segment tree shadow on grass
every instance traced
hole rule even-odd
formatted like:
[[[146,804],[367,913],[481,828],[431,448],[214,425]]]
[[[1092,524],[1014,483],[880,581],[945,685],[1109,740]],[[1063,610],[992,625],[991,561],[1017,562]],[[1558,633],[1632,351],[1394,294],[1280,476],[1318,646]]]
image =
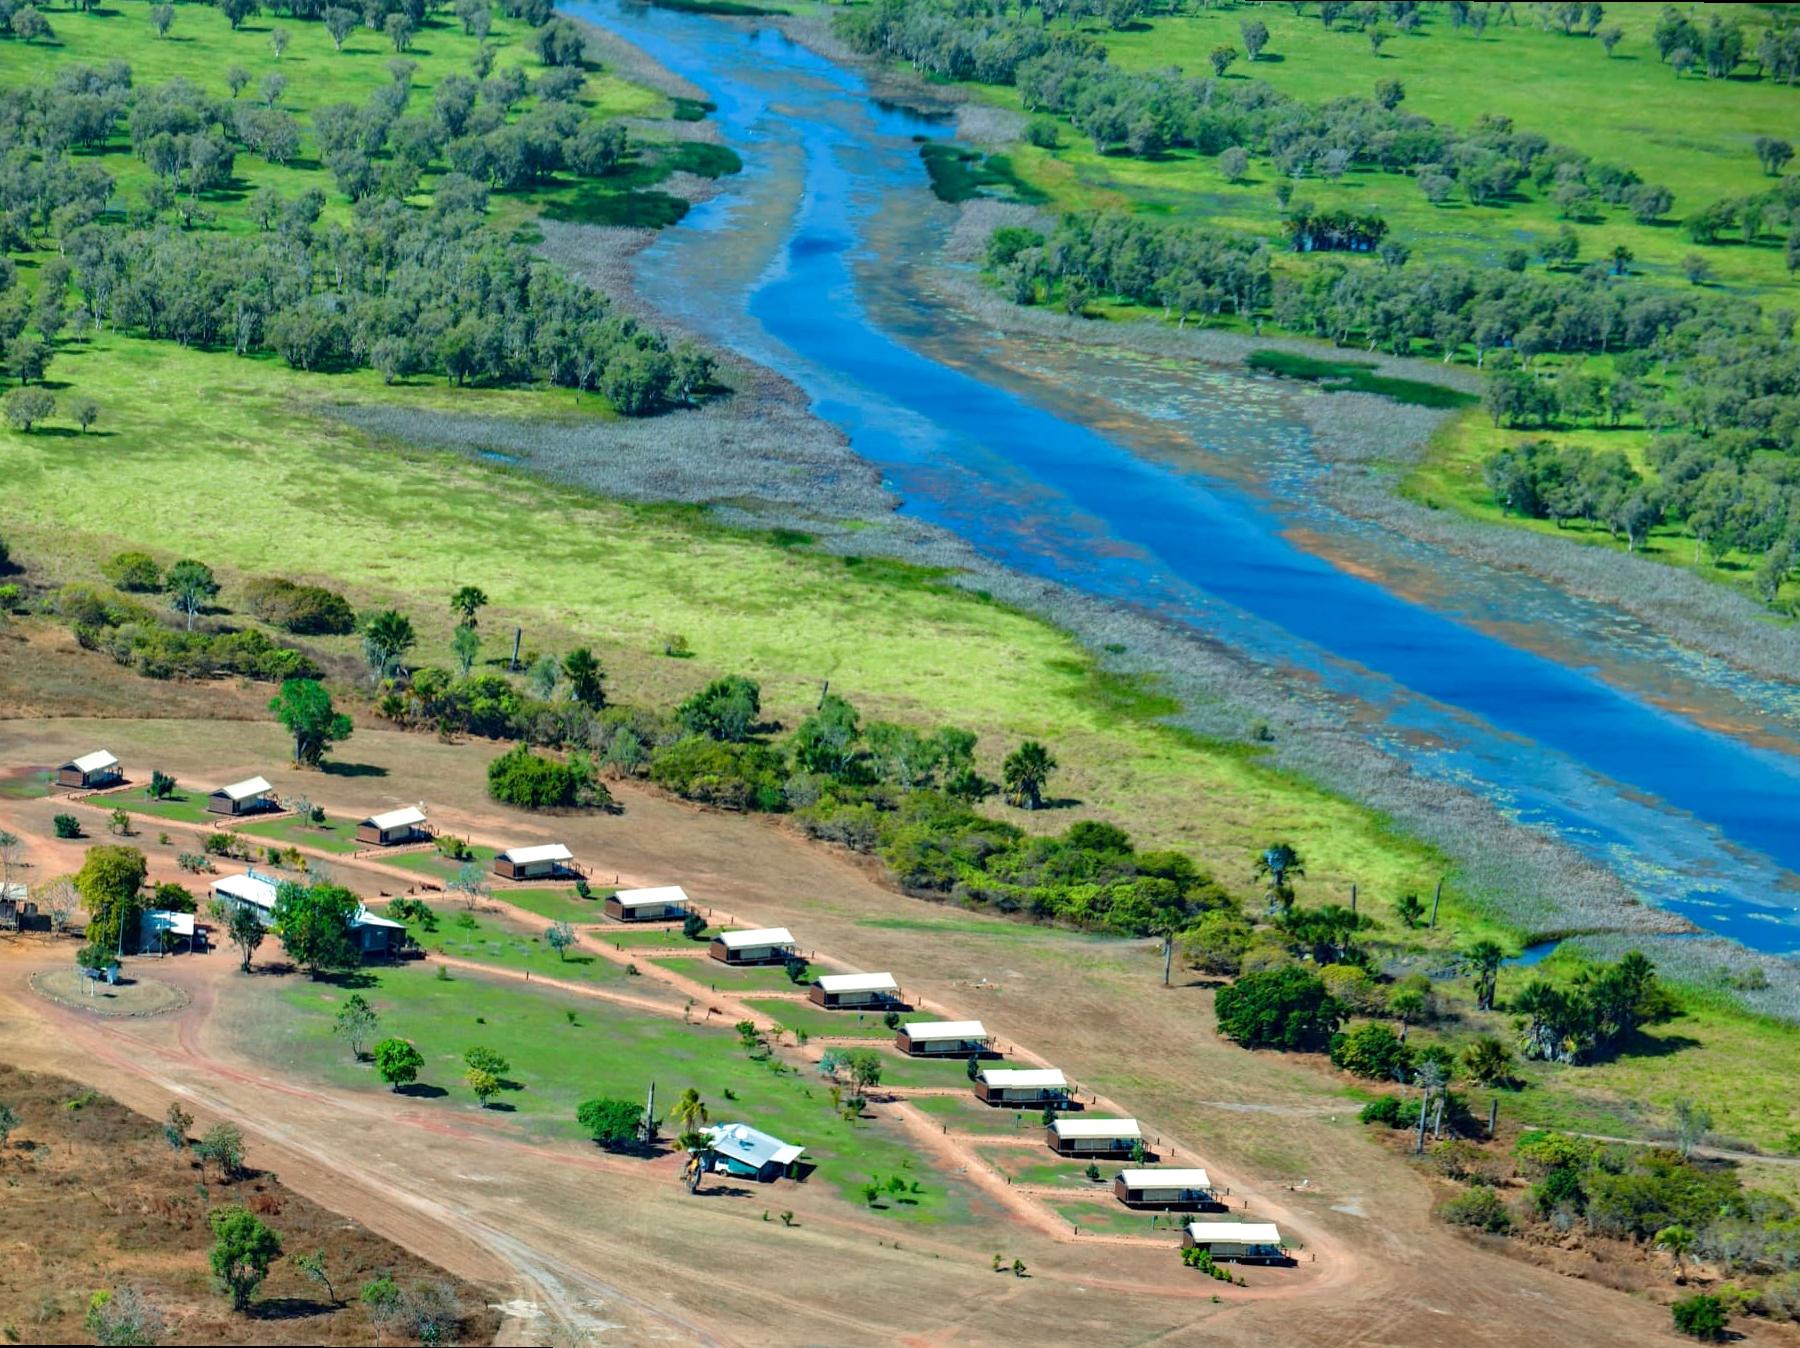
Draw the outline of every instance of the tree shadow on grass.
[[[270,1321],[289,1320],[332,1314],[336,1307],[304,1297],[278,1297],[256,1301],[246,1312],[251,1319]]]
[[[448,1091],[444,1088],[426,1083],[414,1082],[397,1087],[393,1093],[415,1099],[439,1099],[448,1095]]]
[[[753,1190],[732,1184],[708,1183],[703,1181],[701,1186],[693,1195],[697,1197],[710,1198],[745,1198],[753,1196]]]
[[[320,764],[320,771],[329,776],[352,778],[369,777],[384,777],[389,775],[387,768],[372,764],[328,761]]]
[[[379,980],[372,974],[363,969],[346,971],[320,973],[314,981],[327,984],[334,987],[352,990],[358,990],[378,986]]]

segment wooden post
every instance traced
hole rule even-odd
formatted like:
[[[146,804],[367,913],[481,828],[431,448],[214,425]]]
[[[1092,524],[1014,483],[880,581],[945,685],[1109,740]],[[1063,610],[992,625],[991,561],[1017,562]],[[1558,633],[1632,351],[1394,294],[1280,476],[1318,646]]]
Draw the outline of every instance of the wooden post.
[[[1358,888],[1356,884],[1352,882],[1350,893],[1350,910],[1354,915],[1357,911],[1358,901]]]
[[[1498,1100],[1497,1096],[1491,1099],[1489,1119],[1487,1129],[1487,1135],[1491,1139],[1495,1136],[1497,1124]]]
[[[1436,884],[1429,925],[1430,929],[1435,930],[1437,924],[1439,904],[1440,903],[1443,884],[1443,877],[1440,876]]]
[[[1415,1150],[1415,1154],[1422,1154],[1426,1124],[1427,1107],[1428,1099],[1422,1092],[1419,1112]]]
[[[1170,985],[1173,948],[1173,936],[1171,934],[1164,937],[1164,966],[1162,983],[1166,987]]]
[[[516,627],[509,668],[509,672],[517,672],[519,663],[520,649],[522,638],[522,628]]]

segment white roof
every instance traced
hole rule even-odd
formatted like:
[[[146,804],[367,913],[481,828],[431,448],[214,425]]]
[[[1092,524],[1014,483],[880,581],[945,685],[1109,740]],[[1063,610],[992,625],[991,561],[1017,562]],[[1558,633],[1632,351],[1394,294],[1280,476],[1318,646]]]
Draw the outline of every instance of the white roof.
[[[1210,1190],[1212,1186],[1207,1172],[1202,1168],[1128,1168],[1120,1171],[1119,1176],[1129,1188],[1170,1188]]]
[[[554,843],[512,848],[500,853],[501,857],[516,864],[525,864],[544,861],[567,861],[573,858],[572,852],[564,844]]]
[[[404,923],[381,917],[374,914],[364,906],[359,907],[351,923],[353,927],[357,926],[396,929],[401,931],[406,928]]]
[[[237,801],[267,793],[273,789],[271,784],[260,775],[218,789],[214,794],[223,794],[233,801]]]
[[[191,937],[195,935],[195,914],[152,909],[144,912],[142,916],[145,922],[153,927],[166,929],[181,937]]]
[[[897,992],[897,984],[891,974],[887,973],[868,974],[824,975],[816,979],[817,984],[827,992],[836,993],[867,992]]]
[[[931,1021],[910,1023],[902,1027],[910,1039],[917,1041],[952,1040],[985,1040],[989,1037],[980,1020],[966,1021]]]
[[[10,899],[19,902],[25,901],[28,897],[28,887],[23,881],[6,884],[0,884],[0,900]]]
[[[371,816],[362,823],[384,831],[390,829],[421,824],[425,822],[426,817],[423,811],[416,807],[406,807]]]
[[[722,933],[718,938],[728,949],[737,949],[764,946],[785,946],[794,944],[794,939],[787,928],[772,928],[734,931]]]
[[[1143,1134],[1139,1123],[1134,1119],[1095,1119],[1083,1118],[1071,1119],[1059,1118],[1051,1125],[1057,1136],[1067,1138],[1141,1138]]]
[[[119,760],[108,751],[100,750],[74,759],[67,765],[83,773],[91,773],[118,765]]]
[[[222,895],[266,909],[272,909],[275,904],[277,885],[273,882],[251,873],[223,876],[211,883],[210,890],[215,896]]]
[[[1272,1223],[1195,1221],[1188,1224],[1189,1233],[1199,1242],[1225,1242],[1255,1245],[1276,1245],[1282,1242],[1277,1226]]]
[[[686,905],[690,901],[684,889],[678,885],[618,890],[613,896],[613,900],[625,908],[666,905]]]
[[[991,1086],[1006,1088],[1063,1088],[1068,1084],[1064,1075],[1059,1069],[989,1069],[981,1072],[981,1079]]]
[[[729,1123],[701,1129],[715,1151],[757,1168],[772,1162],[783,1165],[792,1163],[804,1153],[804,1147],[789,1144],[742,1123]]]

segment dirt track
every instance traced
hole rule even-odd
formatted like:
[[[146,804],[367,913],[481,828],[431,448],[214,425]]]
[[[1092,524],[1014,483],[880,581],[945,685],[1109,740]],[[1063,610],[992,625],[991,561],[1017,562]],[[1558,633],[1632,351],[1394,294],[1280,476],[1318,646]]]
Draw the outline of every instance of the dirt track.
[[[898,1231],[853,1210],[819,1186],[782,1186],[778,1201],[800,1214],[795,1230],[762,1224],[757,1197],[687,1197],[670,1166],[527,1142],[452,1109],[279,1079],[235,1049],[233,1008],[257,983],[228,976],[229,958],[170,961],[157,975],[184,986],[193,1002],[174,1018],[112,1024],[45,1003],[24,989],[23,976],[43,960],[21,941],[0,962],[0,1053],[24,1066],[79,1076],[155,1115],[178,1095],[204,1117],[229,1114],[258,1140],[252,1159],[298,1189],[462,1275],[494,1283],[520,1310],[506,1332],[515,1341],[613,1339],[763,1343],[774,1325],[796,1342],[999,1340],[1024,1336],[1106,1343],[1168,1336],[1235,1342],[1513,1344],[1523,1329],[1566,1342],[1640,1344],[1663,1336],[1668,1314],[1658,1306],[1518,1263],[1459,1239],[1429,1217],[1429,1193],[1411,1169],[1332,1116],[1333,1097],[1308,1070],[1221,1044],[1204,1029],[1207,993],[1158,987],[1147,948],[1022,927],[968,930],[961,915],[892,895],[844,856],[800,841],[763,821],[708,814],[626,787],[623,818],[574,818],[553,825],[578,853],[632,883],[682,882],[695,896],[757,922],[784,923],[844,966],[893,970],[920,1004],[979,1016],[1030,1060],[1051,1061],[1154,1129],[1184,1163],[1194,1158],[1305,1243],[1299,1269],[1248,1272],[1248,1290],[1183,1279],[1169,1249],[1069,1237],[1030,1216],[1041,1204],[1003,1201],[970,1171],[990,1220],[978,1230]],[[420,738],[359,730],[357,756],[384,764],[383,798],[415,798],[429,782],[435,819],[482,838],[543,838],[545,826],[487,806],[479,789],[480,756]],[[237,761],[258,769],[273,759],[266,726],[187,725],[192,746],[160,757],[186,780],[209,780]],[[9,723],[9,740],[29,726],[31,762],[89,746],[82,725]],[[48,805],[0,799],[0,819],[30,834],[45,871],[68,860],[38,849]],[[308,776],[304,786],[337,814],[362,811],[357,784]],[[987,1262],[997,1243],[1030,1266],[1031,1278],[994,1277]],[[967,1143],[939,1134],[936,1146],[967,1166]],[[113,722],[106,732],[122,755],[134,726]]]

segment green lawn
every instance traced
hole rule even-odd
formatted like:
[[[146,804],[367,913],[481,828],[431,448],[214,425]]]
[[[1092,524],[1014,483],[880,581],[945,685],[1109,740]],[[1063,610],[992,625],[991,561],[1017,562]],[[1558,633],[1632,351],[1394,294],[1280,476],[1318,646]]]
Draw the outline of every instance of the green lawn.
[[[102,798],[109,808],[124,808],[129,812],[188,824],[208,824],[222,817],[209,813],[206,808],[207,795],[197,792],[190,793],[178,789],[168,797],[156,799],[149,796],[146,791],[133,790]]]
[[[698,952],[704,950],[710,937],[717,929],[708,928],[700,939],[691,941],[684,937],[679,925],[654,929],[609,922],[593,933],[595,939],[627,949],[680,948],[691,948]]]
[[[1083,1233],[1164,1237],[1169,1240],[1172,1252],[1179,1245],[1186,1220],[1191,1220],[1191,1215],[1134,1212],[1108,1197],[1094,1201],[1053,1202],[1051,1206],[1063,1219]]]
[[[946,1125],[953,1132],[1009,1136],[1026,1135],[1040,1139],[1044,1133],[1040,1117],[1035,1114],[1022,1115],[1014,1111],[992,1108],[982,1104],[971,1095],[947,1097],[918,1097],[911,1101],[914,1106]]]
[[[811,1036],[856,1036],[892,1040],[894,1032],[885,1026],[880,1014],[825,1010],[807,1002],[747,999],[747,1005],[767,1015],[789,1030],[803,1030]],[[902,1019],[922,1019],[915,1016]]]
[[[470,846],[471,857],[461,860],[452,859],[436,849],[407,853],[383,858],[384,863],[442,881],[454,880],[469,859],[481,863],[485,875],[490,881],[489,866],[499,849],[482,846]]]
[[[714,987],[723,992],[731,993],[804,989],[805,984],[795,985],[781,966],[728,966],[708,957],[664,957],[652,961],[657,965]]]
[[[590,899],[583,899],[571,888],[543,888],[539,889],[505,889],[497,891],[494,896],[497,900],[525,909],[553,921],[565,921],[577,924],[597,923],[604,920],[602,901],[610,891],[596,889]]]
[[[968,1088],[967,1100],[974,1101],[973,1090],[967,1078],[967,1059],[910,1058],[895,1051],[883,1054],[883,1083],[889,1085],[907,1087],[943,1087]],[[927,1101],[937,1097],[920,1097]],[[1004,1111],[992,1110],[996,1114]]]
[[[881,1212],[892,1220],[925,1223],[969,1220],[967,1193],[960,1183],[938,1174],[885,1128],[866,1122],[850,1124],[832,1111],[824,1083],[792,1072],[781,1075],[747,1060],[731,1032],[693,1026],[543,989],[493,983],[467,974],[442,982],[420,965],[374,970],[362,992],[379,1011],[382,1033],[411,1038],[427,1059],[420,1085],[427,1097],[446,1092],[431,1108],[471,1111],[477,1107],[462,1082],[462,1052],[475,1045],[493,1048],[508,1059],[519,1087],[501,1097],[509,1116],[533,1136],[578,1137],[572,1116],[580,1101],[604,1095],[641,1100],[653,1079],[665,1101],[691,1085],[708,1101],[715,1121],[741,1120],[805,1147],[818,1169],[809,1182],[832,1187],[860,1205],[856,1191],[869,1177],[916,1176],[924,1190],[909,1203],[884,1203]],[[330,1032],[331,1016],[346,993],[335,986],[295,978],[281,984],[248,1032],[269,1039],[272,1055],[298,1070],[381,1090],[368,1066],[355,1064]]]
[[[322,825],[306,825],[294,816],[243,825],[237,831],[244,834],[285,844],[314,848],[340,855],[354,853],[361,846],[355,841],[356,821],[344,819],[329,819]]]
[[[439,911],[436,932],[424,932],[414,924],[412,934],[429,951],[566,980],[622,985],[630,978],[622,967],[596,954],[573,948],[562,958],[545,942],[542,931],[531,932],[507,923],[468,914]]]

